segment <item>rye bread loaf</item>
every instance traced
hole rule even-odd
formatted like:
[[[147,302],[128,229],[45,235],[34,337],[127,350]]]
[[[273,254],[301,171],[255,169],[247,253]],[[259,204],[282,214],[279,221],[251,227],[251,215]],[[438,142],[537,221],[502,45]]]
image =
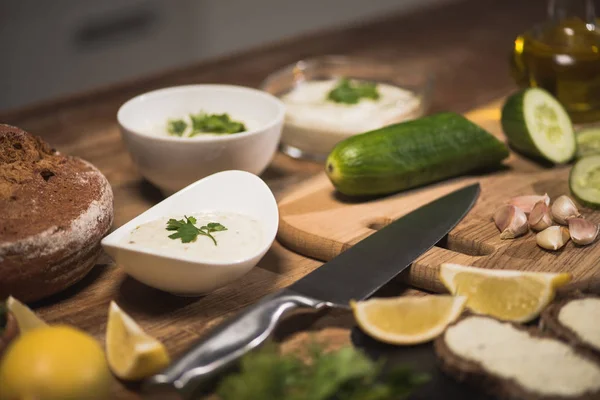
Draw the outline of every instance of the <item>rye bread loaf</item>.
[[[28,302],[37,300],[65,289],[85,276],[93,266],[101,253],[100,240],[109,230],[113,220],[113,194],[108,181],[95,167],[82,159],[62,155],[40,139],[16,127],[0,124],[0,301],[10,295],[20,300]]]
[[[600,359],[600,296],[586,295],[579,293],[552,304],[544,310],[541,316],[541,328],[547,331],[575,346],[582,347],[594,352]]]
[[[468,315],[452,323],[434,342],[434,348],[441,368],[444,372],[458,380],[471,384],[501,399],[530,400],[587,400],[600,399],[600,363],[592,354],[568,344],[535,328],[529,328],[514,323],[501,321],[489,317],[476,315]]]

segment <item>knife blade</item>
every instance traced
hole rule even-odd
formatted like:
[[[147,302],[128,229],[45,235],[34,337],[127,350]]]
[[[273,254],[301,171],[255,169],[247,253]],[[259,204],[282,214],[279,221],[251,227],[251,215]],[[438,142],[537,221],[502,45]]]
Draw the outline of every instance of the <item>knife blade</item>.
[[[391,223],[358,243],[289,287],[289,289],[301,294],[337,305],[347,305],[350,300],[361,300],[369,296],[407,267],[417,258],[439,242],[466,214],[471,208],[479,193],[479,185],[475,184],[451,193],[420,208]]]
[[[186,399],[207,381],[232,364],[244,354],[260,345],[270,335],[281,318],[298,308],[347,307],[349,300],[362,300],[367,298],[405,269],[417,258],[436,244],[460,222],[473,206],[480,192],[479,184],[474,184],[453,192],[423,206],[400,218],[364,239],[295,283],[286,288],[267,296],[211,331],[180,358],[163,371],[147,380],[143,385],[144,392],[154,398],[168,399]]]

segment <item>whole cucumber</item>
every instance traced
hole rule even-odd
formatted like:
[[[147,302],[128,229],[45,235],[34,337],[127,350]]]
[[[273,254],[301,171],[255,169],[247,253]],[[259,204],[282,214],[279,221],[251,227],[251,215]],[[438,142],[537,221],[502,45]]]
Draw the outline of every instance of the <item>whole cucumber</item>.
[[[388,126],[380,129],[353,136],[338,143],[329,155],[326,164],[326,173],[337,190],[346,195],[353,196],[380,195],[392,193],[460,175],[473,170],[499,165],[510,154],[506,145],[484,129],[455,113],[446,112]]]

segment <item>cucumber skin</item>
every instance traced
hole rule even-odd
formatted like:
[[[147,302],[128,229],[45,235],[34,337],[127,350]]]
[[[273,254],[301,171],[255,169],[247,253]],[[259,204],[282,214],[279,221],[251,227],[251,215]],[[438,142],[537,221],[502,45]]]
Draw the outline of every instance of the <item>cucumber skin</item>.
[[[571,169],[569,175],[569,187],[570,191],[573,196],[577,201],[578,202],[584,206],[593,209],[600,209],[600,203],[596,203],[588,201],[583,199],[578,196],[573,188],[574,176],[574,172],[576,164],[577,166],[577,161]],[[582,160],[586,157],[583,158],[579,160]]]
[[[329,156],[326,163],[326,173],[336,189],[343,194],[351,196],[382,195],[420,186],[459,175],[476,169],[498,165],[510,154],[506,145],[482,128],[460,115],[448,112],[434,115],[392,125],[376,130],[353,136],[338,143]]]
[[[509,96],[504,104],[501,113],[501,125],[505,135],[513,148],[526,155],[536,158],[547,159],[536,147],[531,137],[524,118],[524,96],[525,98],[526,89]]]

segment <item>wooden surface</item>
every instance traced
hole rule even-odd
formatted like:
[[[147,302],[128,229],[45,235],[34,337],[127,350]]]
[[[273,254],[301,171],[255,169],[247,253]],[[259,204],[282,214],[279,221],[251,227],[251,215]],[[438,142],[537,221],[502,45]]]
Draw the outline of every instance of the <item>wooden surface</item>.
[[[445,289],[438,278],[439,266],[443,261],[489,268],[573,273],[572,286],[583,290],[600,289],[600,245],[579,247],[570,242],[559,252],[548,252],[536,245],[534,232],[513,240],[501,240],[499,232],[492,220],[493,212],[513,196],[546,193],[553,199],[563,194],[569,194],[568,177],[570,166],[544,168],[512,152],[510,156],[496,172],[483,175],[470,175],[365,202],[354,202],[337,194],[324,172],[287,193],[279,202],[280,218],[278,240],[287,247],[301,254],[322,260],[329,260],[392,221],[426,203],[461,187],[477,182],[481,184],[481,194],[475,206],[448,236],[444,246],[435,246],[417,260],[406,274],[407,281],[411,286],[442,293]],[[470,119],[483,127],[500,139],[505,141],[499,121],[502,99],[465,115]],[[600,212],[582,209],[582,214],[591,221],[600,222]]]
[[[269,73],[299,59],[326,54],[341,54],[363,56],[406,63],[410,68],[430,69],[437,76],[432,111],[445,110],[463,112],[506,94],[515,88],[508,72],[507,58],[514,36],[534,23],[544,18],[545,0],[520,1],[470,0],[353,28],[309,36],[217,61],[189,67],[44,104],[0,114],[0,121],[18,126],[43,137],[62,152],[82,157],[96,165],[109,179],[115,194],[115,228],[162,200],[159,191],[141,178],[121,141],[115,117],[119,105],[133,96],[152,89],[180,84],[219,82],[257,87]],[[275,243],[260,264],[237,282],[201,298],[179,298],[151,289],[126,276],[122,270],[105,259],[81,282],[72,288],[35,306],[40,315],[51,323],[69,323],[84,329],[103,341],[109,301],[114,299],[151,334],[163,341],[172,355],[177,356],[214,324],[280,287],[290,284],[319,266],[320,262],[296,254]],[[287,189],[322,171],[322,165],[292,160],[282,155],[277,155],[263,177],[279,199]],[[281,337],[307,328],[338,343],[349,343],[353,318],[345,312],[331,312],[316,320],[291,320],[281,328]],[[114,399],[138,399],[136,386],[117,384]],[[393,283],[386,289],[393,294],[402,293],[403,286]]]

